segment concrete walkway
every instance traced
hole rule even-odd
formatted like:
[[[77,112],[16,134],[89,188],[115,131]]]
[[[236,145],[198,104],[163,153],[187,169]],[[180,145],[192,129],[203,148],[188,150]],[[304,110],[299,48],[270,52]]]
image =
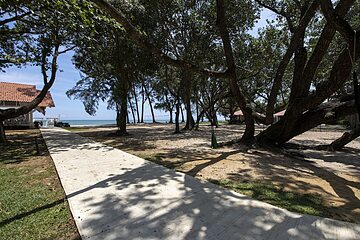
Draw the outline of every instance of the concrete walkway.
[[[201,181],[181,173],[176,172],[116,149],[97,143],[73,133],[57,128],[52,129],[41,129],[54,162],[66,194],[77,226],[83,239],[123,239],[127,240],[138,239],[206,239],[221,240],[240,239],[255,240],[272,239],[276,240],[287,239],[342,239],[360,239],[360,226],[348,223],[306,215],[296,214],[247,197],[206,182]]]

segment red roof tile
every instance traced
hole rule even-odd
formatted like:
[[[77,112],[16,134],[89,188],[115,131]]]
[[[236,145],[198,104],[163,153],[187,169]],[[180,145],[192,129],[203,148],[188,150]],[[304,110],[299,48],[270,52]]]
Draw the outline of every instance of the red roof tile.
[[[24,84],[12,83],[4,82],[0,82],[0,101],[12,101],[24,103],[28,103],[30,102],[39,94],[40,90],[37,90],[35,86],[33,85]],[[41,107],[55,107],[55,106],[51,95],[49,91],[43,100],[38,106]]]
[[[285,115],[286,110],[281,111],[274,114],[276,116],[280,116],[280,117]]]

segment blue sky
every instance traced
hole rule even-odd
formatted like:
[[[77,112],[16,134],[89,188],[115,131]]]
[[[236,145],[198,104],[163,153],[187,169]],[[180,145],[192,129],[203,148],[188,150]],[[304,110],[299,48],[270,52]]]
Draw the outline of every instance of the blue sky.
[[[72,88],[80,78],[80,73],[73,65],[71,60],[73,52],[67,52],[59,57],[58,62],[60,71],[58,71],[56,80],[50,91],[54,100],[56,107],[47,109],[46,113],[46,117],[59,117],[63,120],[111,120],[115,119],[115,114],[113,110],[107,110],[107,103],[100,103],[98,110],[95,116],[91,116],[87,114],[81,101],[70,99],[65,95],[66,91]],[[5,73],[0,73],[0,82],[9,82],[29,84],[36,85],[38,89],[42,89],[42,76],[39,67],[34,67],[28,66],[26,67],[18,68],[14,67],[8,68]],[[256,35],[257,33],[257,29],[266,25],[266,19],[270,19],[274,18],[274,14],[264,9],[261,14],[261,18],[251,32],[251,34]],[[167,119],[169,114],[155,109],[156,116],[160,119]],[[150,119],[151,117],[149,108],[146,103],[144,119]],[[34,117],[43,117],[40,113],[36,113]]]

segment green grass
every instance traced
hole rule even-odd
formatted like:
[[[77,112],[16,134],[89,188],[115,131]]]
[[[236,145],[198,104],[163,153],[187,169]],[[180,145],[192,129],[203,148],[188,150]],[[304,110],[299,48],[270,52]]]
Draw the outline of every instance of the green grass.
[[[50,158],[45,151],[46,148],[43,142],[40,143],[43,156],[37,156],[31,138],[25,139],[26,134],[17,138],[25,137],[20,141],[12,141],[10,136],[10,143],[6,145],[0,145],[0,225],[0,239],[76,239],[78,235],[75,225],[72,219],[68,205],[64,198],[64,193],[59,182],[53,165]]]
[[[251,181],[253,182],[236,182],[229,180],[220,180],[208,179],[210,182],[235,191],[242,194],[249,196],[255,199],[269,203],[275,206],[281,207],[294,212],[305,214],[321,216],[326,217],[331,216],[331,210],[326,208],[323,203],[323,199],[319,196],[312,194],[302,194],[288,191],[284,191],[271,184],[267,183],[257,182]]]

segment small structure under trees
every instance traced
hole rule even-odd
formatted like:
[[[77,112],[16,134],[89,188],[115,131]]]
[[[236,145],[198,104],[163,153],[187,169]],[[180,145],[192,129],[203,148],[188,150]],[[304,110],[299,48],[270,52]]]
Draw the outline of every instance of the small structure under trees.
[[[32,85],[13,83],[4,82],[0,82],[0,109],[18,108],[25,105],[29,103],[39,94],[40,90],[36,90],[36,86]],[[48,91],[45,97],[35,109],[27,113],[17,117],[5,120],[4,123],[4,127],[33,127],[33,113],[35,110],[40,112],[44,114],[47,107],[55,107],[51,94]]]

